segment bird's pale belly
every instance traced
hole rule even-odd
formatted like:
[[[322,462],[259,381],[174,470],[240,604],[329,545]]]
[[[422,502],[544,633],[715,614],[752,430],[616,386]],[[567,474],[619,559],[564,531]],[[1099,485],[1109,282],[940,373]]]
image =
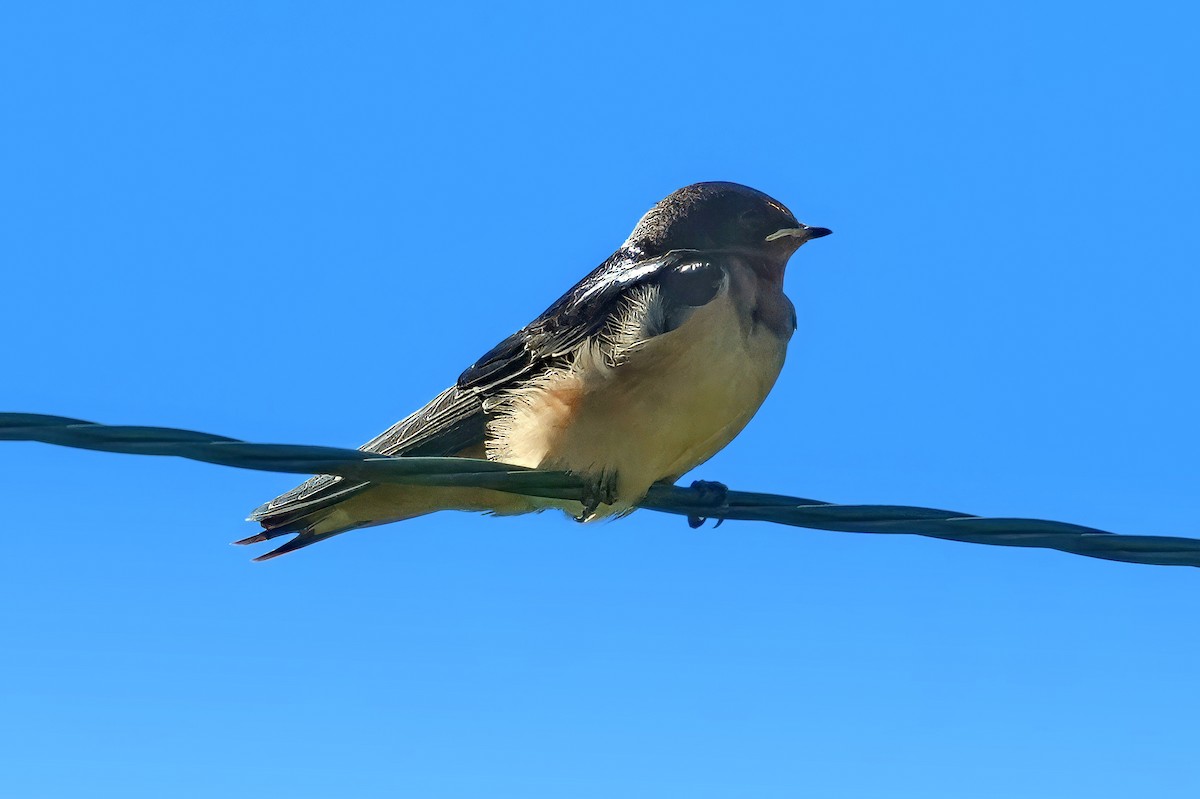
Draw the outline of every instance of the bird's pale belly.
[[[636,504],[654,482],[675,479],[713,456],[739,433],[762,404],[782,369],[787,340],[764,326],[747,326],[737,315],[736,307],[726,294],[697,311],[681,328],[655,337],[636,347],[615,368],[584,357],[568,370],[552,375],[508,408],[489,443],[489,457],[524,466],[566,470],[615,480],[615,503],[599,508],[598,516],[622,511]]]

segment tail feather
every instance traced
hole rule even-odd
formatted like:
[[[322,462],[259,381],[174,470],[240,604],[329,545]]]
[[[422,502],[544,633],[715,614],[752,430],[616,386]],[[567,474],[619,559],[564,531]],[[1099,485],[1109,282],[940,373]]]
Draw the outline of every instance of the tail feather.
[[[353,528],[353,526],[335,530],[317,531],[318,524],[325,514],[313,514],[306,516],[294,517],[282,520],[258,519],[265,528],[250,536],[234,541],[233,545],[245,546],[261,543],[287,535],[298,536],[275,550],[253,560],[259,561],[269,559],[295,550]]]
[[[393,503],[385,501],[391,487],[374,487],[374,493],[385,495],[384,507],[376,510],[370,503],[371,491],[365,490],[368,485],[356,486],[350,496],[332,504],[268,515],[256,513],[249,518],[261,524],[264,528],[251,536],[232,542],[236,545],[253,545],[290,535],[295,536],[275,549],[253,560],[265,561],[325,540],[342,533],[391,521],[397,521],[434,510],[423,508],[413,514],[393,509]],[[404,503],[394,503],[402,508]]]
[[[309,517],[294,520],[264,529],[253,535],[233,542],[234,545],[253,545],[288,535],[296,536],[273,550],[252,560],[256,561],[265,561],[327,539],[343,532],[355,529],[360,525],[347,525],[328,529],[320,529],[320,517],[315,518]]]
[[[502,507],[512,500],[502,495],[495,501],[472,499],[458,501],[456,491],[392,485],[378,485],[330,475],[319,475],[254,510],[248,520],[261,523],[264,530],[234,543],[241,545],[255,544],[293,533],[295,538],[256,560],[270,559],[350,530],[410,518],[443,509],[487,510],[498,504]],[[463,390],[452,385],[426,405],[361,447],[362,451],[390,456],[448,456],[485,457],[484,441],[486,418],[481,395],[474,390]]]
[[[253,558],[254,562],[263,562],[314,544],[347,531],[341,530],[324,533],[319,533],[309,530],[305,530],[275,549],[263,555]],[[257,538],[266,539],[259,536]]]
[[[264,528],[253,535],[234,541],[233,545],[249,545],[261,543],[287,535],[297,536],[281,546],[252,560],[257,561],[268,560],[364,525],[339,512],[338,504],[368,488],[366,483],[346,487],[342,492],[323,498],[312,506],[291,507],[280,510],[269,508],[272,503],[259,507],[247,520],[259,522]]]
[[[409,519],[442,510],[489,512],[503,515],[533,512],[557,504],[520,495],[486,489],[450,487],[410,486],[395,484],[383,484],[364,487],[332,505],[256,518],[265,529],[233,543],[240,545],[257,544],[287,535],[296,536],[278,548],[254,560],[267,560],[325,540],[343,532]]]
[[[235,545],[242,546],[260,543],[291,533],[303,532],[299,529],[295,529],[276,528],[274,529],[265,529],[254,535],[232,542]]]

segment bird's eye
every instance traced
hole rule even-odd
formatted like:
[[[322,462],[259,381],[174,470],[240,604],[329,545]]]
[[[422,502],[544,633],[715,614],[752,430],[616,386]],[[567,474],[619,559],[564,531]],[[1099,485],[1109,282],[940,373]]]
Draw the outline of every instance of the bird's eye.
[[[765,214],[759,209],[749,209],[742,212],[739,216],[739,222],[744,228],[751,229],[756,228],[761,225],[765,218]]]

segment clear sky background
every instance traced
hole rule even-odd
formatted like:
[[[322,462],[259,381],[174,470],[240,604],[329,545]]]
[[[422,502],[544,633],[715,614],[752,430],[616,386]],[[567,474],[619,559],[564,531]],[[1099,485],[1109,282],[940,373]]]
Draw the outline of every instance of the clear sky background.
[[[804,221],[836,230],[794,258],[786,281],[800,318],[782,379],[748,430],[693,477],[841,502],[896,503],[1065,520],[1128,533],[1200,535],[1198,398],[1200,17],[1187,3],[842,3],[783,6],[609,5],[588,12],[506,5],[7,3],[0,19],[1,408],[119,423],[178,426],[261,441],[356,446],[428,399],[495,342],[529,320],[618,246],[643,211],[671,190],[698,180],[737,180],[777,196]],[[555,513],[503,520],[449,513],[345,536],[265,565],[226,543],[251,533],[245,514],[296,479],[179,461],[0,443],[3,554],[0,558],[0,794],[16,797],[756,797],[1196,797],[1200,791],[1200,572],[905,537],[860,536],[733,522],[692,532],[681,519],[644,512],[617,523],[581,527]]]

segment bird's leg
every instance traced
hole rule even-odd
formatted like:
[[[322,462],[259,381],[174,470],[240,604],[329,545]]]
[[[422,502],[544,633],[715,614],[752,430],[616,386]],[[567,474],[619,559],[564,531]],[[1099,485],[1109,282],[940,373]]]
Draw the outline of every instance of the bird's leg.
[[[583,481],[583,487],[581,496],[582,510],[576,520],[581,522],[589,520],[595,513],[601,504],[613,504],[616,498],[617,490],[617,473],[606,469],[594,474],[580,475]]]
[[[714,481],[695,480],[691,485],[691,489],[697,493],[699,501],[710,506],[714,511],[718,511],[715,529],[723,523],[724,518],[719,515],[719,511],[726,506],[728,494],[728,487],[722,483]],[[688,523],[691,528],[696,529],[703,525],[710,517],[695,515],[688,515]]]

